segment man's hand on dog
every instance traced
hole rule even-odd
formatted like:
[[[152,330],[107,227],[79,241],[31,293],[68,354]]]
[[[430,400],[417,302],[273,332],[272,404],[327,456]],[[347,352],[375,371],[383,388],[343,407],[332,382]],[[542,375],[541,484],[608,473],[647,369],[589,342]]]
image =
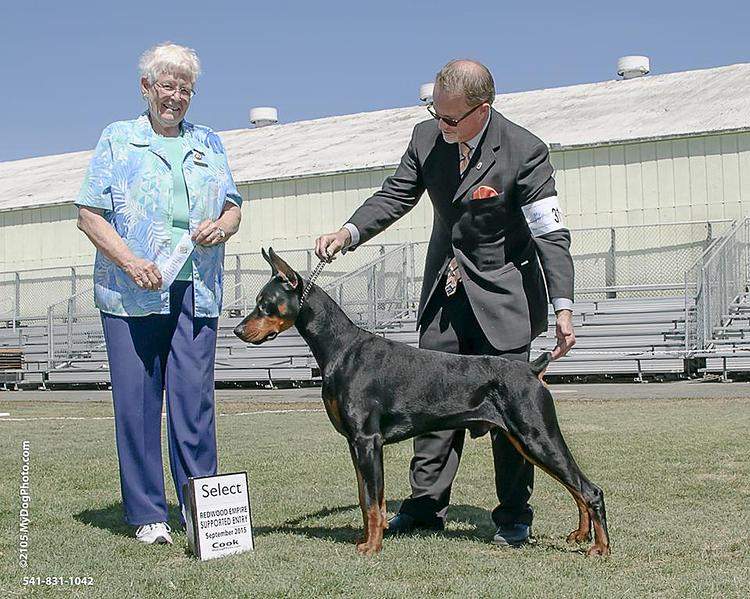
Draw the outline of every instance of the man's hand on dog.
[[[318,238],[315,243],[315,252],[317,257],[321,260],[327,262],[332,262],[335,258],[335,254],[342,250],[351,240],[351,234],[347,228],[341,228],[339,231],[323,235]]]
[[[555,360],[566,355],[571,348],[575,345],[575,335],[572,320],[572,311],[563,308],[556,313],[556,332],[557,344],[552,353],[552,359]]]

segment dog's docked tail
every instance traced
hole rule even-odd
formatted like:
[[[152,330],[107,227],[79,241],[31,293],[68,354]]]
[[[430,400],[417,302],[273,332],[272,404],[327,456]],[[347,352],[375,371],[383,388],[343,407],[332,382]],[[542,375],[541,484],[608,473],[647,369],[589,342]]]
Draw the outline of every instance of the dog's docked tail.
[[[538,377],[540,381],[544,383],[543,378],[545,372],[548,366],[551,361],[551,352],[544,352],[533,361],[529,363],[530,368],[533,374]]]

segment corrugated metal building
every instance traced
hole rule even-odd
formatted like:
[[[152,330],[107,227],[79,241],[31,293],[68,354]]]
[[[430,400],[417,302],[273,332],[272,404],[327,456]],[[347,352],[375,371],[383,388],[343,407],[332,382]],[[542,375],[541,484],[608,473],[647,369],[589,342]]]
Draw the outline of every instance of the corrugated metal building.
[[[750,206],[750,63],[724,67],[502,95],[496,97],[495,107],[507,117],[531,130],[550,145],[561,200],[570,228],[729,219],[748,214]],[[415,124],[428,117],[424,107],[416,106],[221,133],[237,183],[246,200],[243,231],[229,242],[229,253],[256,252],[263,244],[280,248],[310,248],[316,235],[334,229],[395,169]],[[91,264],[94,248],[75,227],[76,211],[72,205],[87,166],[90,152],[80,152],[0,163],[0,273],[32,268]],[[427,240],[432,222],[430,202],[425,201],[377,239],[382,242]]]

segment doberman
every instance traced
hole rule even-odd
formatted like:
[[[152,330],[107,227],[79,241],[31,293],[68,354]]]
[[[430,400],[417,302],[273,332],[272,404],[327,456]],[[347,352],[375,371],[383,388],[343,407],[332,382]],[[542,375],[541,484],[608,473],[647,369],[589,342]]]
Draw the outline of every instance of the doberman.
[[[305,281],[271,249],[261,254],[272,267],[272,277],[257,296],[255,309],[233,330],[245,343],[262,344],[295,325],[309,346],[321,370],[323,403],[334,428],[347,439],[357,478],[364,528],[364,539],[357,543],[357,551],[368,556],[380,551],[386,522],[382,447],[430,431],[466,428],[474,438],[498,428],[527,460],[540,467],[568,489],[579,508],[579,527],[567,536],[568,543],[589,541],[593,524],[594,542],[587,555],[608,555],[610,551],[603,492],[584,476],[571,454],[560,431],[551,394],[540,379],[551,358],[547,352],[528,365],[495,356],[465,356],[419,349],[375,335],[354,325],[335,302],[319,287],[311,283],[305,290]]]

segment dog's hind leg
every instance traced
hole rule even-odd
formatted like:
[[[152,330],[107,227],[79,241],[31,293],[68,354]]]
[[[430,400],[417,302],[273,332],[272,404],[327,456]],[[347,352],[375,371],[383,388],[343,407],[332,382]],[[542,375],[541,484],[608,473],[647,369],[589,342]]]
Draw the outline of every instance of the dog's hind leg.
[[[357,552],[366,555],[372,555],[382,550],[383,531],[387,526],[387,521],[385,513],[382,441],[379,435],[359,437],[351,442],[351,451],[360,484],[360,505],[362,510],[365,529],[364,540],[357,544]]]
[[[577,493],[566,485],[566,486],[573,497],[579,510],[579,521],[578,528],[572,531],[566,538],[566,542],[571,543],[583,543],[591,540],[591,519],[589,514],[588,507],[581,497],[579,493]]]
[[[593,523],[594,535],[594,543],[588,551],[588,555],[608,555],[610,550],[603,491],[587,479],[578,466],[565,442],[559,427],[552,397],[547,389],[537,385],[534,397],[523,403],[523,414],[508,414],[508,431],[504,431],[509,440],[526,459],[542,469],[566,487],[575,500],[579,510],[579,527],[568,536],[568,540],[581,542],[590,538],[590,530]]]

